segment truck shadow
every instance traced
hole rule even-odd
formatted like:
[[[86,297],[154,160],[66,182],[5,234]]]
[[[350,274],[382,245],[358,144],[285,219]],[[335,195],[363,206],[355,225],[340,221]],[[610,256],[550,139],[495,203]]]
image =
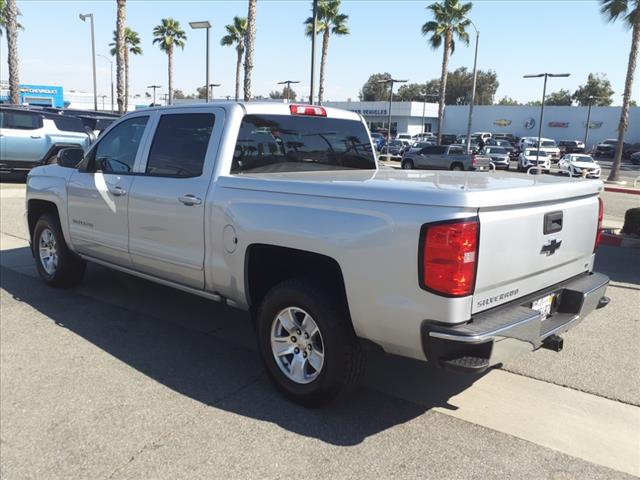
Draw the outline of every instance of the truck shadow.
[[[363,386],[330,406],[320,409],[308,410],[286,401],[273,387],[266,377],[256,350],[254,334],[247,314],[191,295],[97,266],[90,266],[83,284],[72,290],[56,290],[47,287],[32,275],[2,267],[2,288],[19,301],[28,304],[61,327],[69,330],[151,379],[179,393],[211,407],[275,424],[286,430],[339,446],[355,445],[380,432],[418,417],[434,407],[454,408],[447,403],[449,399],[469,387],[479,377],[447,373],[422,362],[371,352]],[[2,251],[10,258],[27,255],[24,248]]]
[[[613,282],[619,282],[640,285],[640,270],[637,265],[640,265],[640,249],[609,246],[600,246],[597,251],[595,261],[594,270],[608,275]]]

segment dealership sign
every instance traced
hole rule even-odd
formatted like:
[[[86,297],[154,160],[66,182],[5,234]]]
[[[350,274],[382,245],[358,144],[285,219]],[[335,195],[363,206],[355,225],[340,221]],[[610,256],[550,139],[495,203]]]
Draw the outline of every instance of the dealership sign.
[[[373,115],[373,116],[377,115],[381,116],[382,115],[388,115],[388,113],[387,109],[351,109],[350,111],[360,114],[365,115]]]
[[[498,119],[498,120],[493,121],[494,125],[504,127],[511,125],[512,121],[507,119]]]
[[[530,117],[531,118],[526,119],[524,123],[524,128],[528,130],[530,130],[534,128],[536,124],[536,122],[534,118]]]
[[[569,126],[569,122],[563,122],[553,121],[548,123],[549,127],[556,128],[568,128]]]
[[[593,121],[595,122],[590,122],[589,127],[589,129],[598,129],[602,127],[603,123],[602,121]],[[585,126],[586,128],[587,122],[583,122],[583,126]]]

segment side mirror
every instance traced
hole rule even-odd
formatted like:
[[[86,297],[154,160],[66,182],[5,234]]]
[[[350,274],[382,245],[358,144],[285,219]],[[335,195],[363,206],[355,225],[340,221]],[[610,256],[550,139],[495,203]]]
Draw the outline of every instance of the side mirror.
[[[63,167],[72,168],[76,168],[80,162],[84,159],[84,153],[83,149],[79,148],[67,148],[60,150],[56,156],[56,163]]]

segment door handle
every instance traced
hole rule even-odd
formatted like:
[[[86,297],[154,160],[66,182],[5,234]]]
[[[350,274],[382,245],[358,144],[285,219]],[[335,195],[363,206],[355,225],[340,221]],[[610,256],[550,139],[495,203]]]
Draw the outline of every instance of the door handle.
[[[115,186],[115,187],[109,189],[110,193],[111,193],[115,196],[123,196],[127,194],[127,191],[123,188],[119,186]]]
[[[191,194],[187,194],[178,198],[179,201],[185,205],[190,206],[199,205],[203,202],[202,201],[201,199]]]
[[[32,135],[31,138],[34,139],[39,139],[42,137],[37,135]]]

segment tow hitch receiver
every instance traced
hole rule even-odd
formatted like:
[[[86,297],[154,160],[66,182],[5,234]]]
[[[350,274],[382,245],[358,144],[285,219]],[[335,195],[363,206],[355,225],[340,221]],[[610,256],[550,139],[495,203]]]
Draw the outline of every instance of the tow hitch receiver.
[[[542,343],[542,347],[556,352],[559,352],[563,350],[563,338],[558,335],[553,334],[548,337],[544,339]]]

